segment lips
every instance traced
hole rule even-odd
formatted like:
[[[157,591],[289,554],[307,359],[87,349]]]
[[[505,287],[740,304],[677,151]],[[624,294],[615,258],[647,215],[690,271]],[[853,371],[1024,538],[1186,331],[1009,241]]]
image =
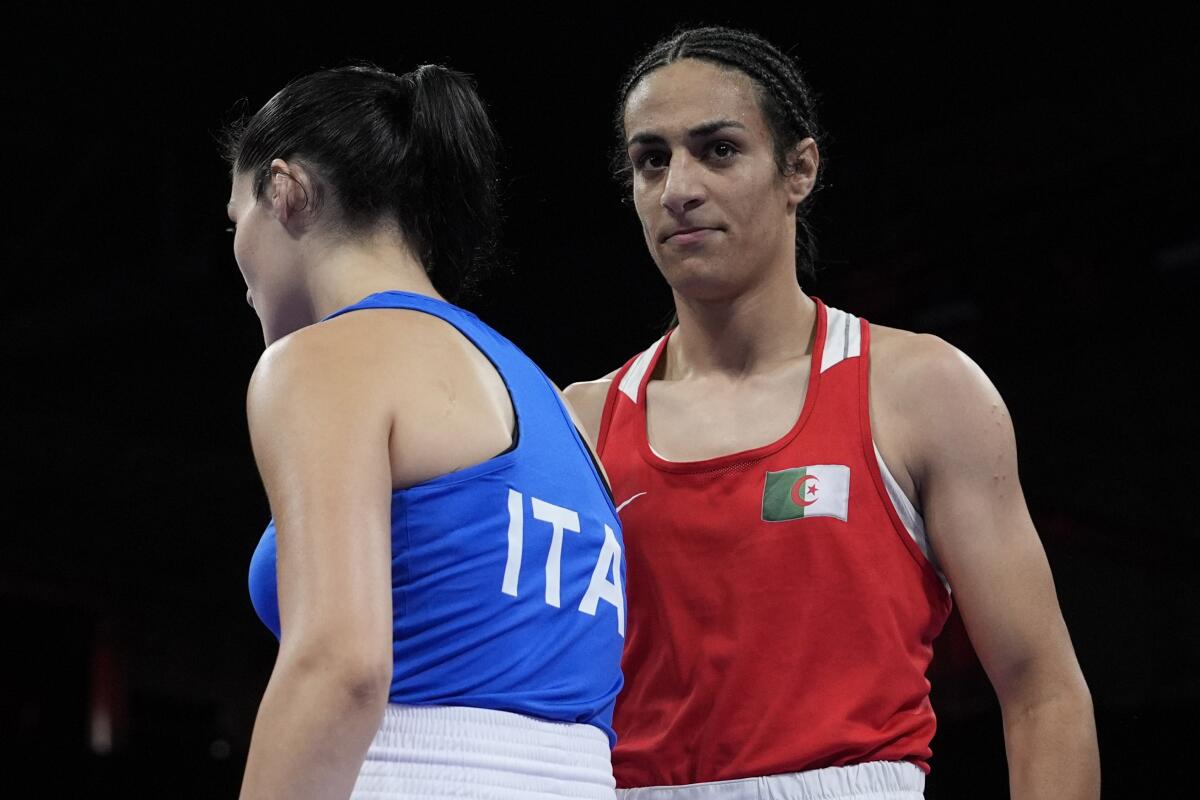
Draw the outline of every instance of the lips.
[[[688,241],[696,241],[704,237],[708,234],[720,230],[719,228],[704,226],[690,226],[671,231],[661,240],[663,243],[674,240],[679,242]]]

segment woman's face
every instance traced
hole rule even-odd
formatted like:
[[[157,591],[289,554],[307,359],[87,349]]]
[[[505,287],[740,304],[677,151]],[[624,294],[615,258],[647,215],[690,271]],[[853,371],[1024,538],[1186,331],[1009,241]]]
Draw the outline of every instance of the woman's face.
[[[732,297],[767,269],[794,270],[796,192],[781,175],[776,162],[772,135],[760,107],[756,86],[746,74],[688,58],[653,71],[639,82],[627,98],[624,119],[628,155],[633,168],[633,198],[649,251],[673,289],[698,299],[714,300]]]
[[[227,212],[235,227],[233,245],[234,256],[248,289],[247,300],[259,316],[266,345],[311,322],[306,316],[309,305],[304,290],[296,238],[282,221],[277,211],[276,193],[278,188],[272,180],[267,182],[259,198],[254,198],[251,175],[242,172],[234,177]]]

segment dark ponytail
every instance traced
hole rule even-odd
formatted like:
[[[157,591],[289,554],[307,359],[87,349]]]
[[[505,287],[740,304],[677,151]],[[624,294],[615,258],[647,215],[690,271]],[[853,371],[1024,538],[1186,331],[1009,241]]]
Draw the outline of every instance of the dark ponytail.
[[[405,230],[411,241],[420,244],[422,258],[431,275],[450,285],[470,290],[478,278],[480,261],[492,257],[499,214],[497,191],[497,139],[486,111],[468,76],[436,65],[425,65],[403,77],[412,82],[412,123],[409,133],[404,173],[409,183],[406,195],[414,201]]]
[[[498,142],[485,108],[468,75],[435,65],[425,65],[400,77],[372,66],[355,66],[317,72],[291,82],[252,116],[231,125],[225,134],[225,153],[236,174],[251,174],[255,198],[263,192],[272,158],[300,160],[314,175],[313,208],[326,215],[325,200],[334,200],[325,221],[350,234],[361,233],[383,224],[395,225],[420,259],[437,290],[453,300],[470,291],[491,265],[498,227],[497,164]]]

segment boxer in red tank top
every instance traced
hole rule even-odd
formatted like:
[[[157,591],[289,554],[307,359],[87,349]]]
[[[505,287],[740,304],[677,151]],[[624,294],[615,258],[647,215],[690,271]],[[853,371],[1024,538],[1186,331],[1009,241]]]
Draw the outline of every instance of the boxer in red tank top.
[[[1002,706],[1013,797],[1098,797],[1099,768],[1091,701],[1055,597],[1051,574],[1019,485],[1012,425],[998,392],[974,363],[940,339],[869,324],[804,294],[796,273],[811,269],[811,235],[804,217],[822,172],[810,92],[788,57],[757,36],[720,27],[686,30],[656,45],[629,75],[623,88],[619,130],[628,182],[650,253],[673,290],[679,326],[610,375],[567,388],[566,395],[596,444],[611,481],[625,530],[628,611],[624,690],[616,702],[614,772],[626,798],[853,797],[868,800],[921,797],[935,723],[925,672],[953,595]]]
[[[683,784],[852,764],[868,760],[911,761],[924,770],[935,725],[925,677],[935,639],[950,610],[949,592],[927,556],[923,532],[914,523],[906,527],[888,492],[894,481],[874,453],[867,402],[869,330],[864,322],[817,302],[816,344],[803,408],[785,435],[758,448],[696,461],[666,461],[652,450],[646,437],[645,388],[669,336],[629,362],[610,382],[597,445],[622,508],[622,524],[639,532],[638,546],[627,548],[629,623],[623,666],[630,679],[618,709],[620,776],[629,785]],[[713,653],[737,654],[713,670]]]

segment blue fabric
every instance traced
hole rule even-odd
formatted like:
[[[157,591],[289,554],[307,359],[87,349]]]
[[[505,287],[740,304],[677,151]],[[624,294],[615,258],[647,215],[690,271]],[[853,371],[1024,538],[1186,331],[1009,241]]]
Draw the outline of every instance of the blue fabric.
[[[610,496],[589,453],[552,383],[518,348],[467,311],[422,295],[383,291],[328,317],[364,309],[409,309],[431,314],[453,325],[489,358],[508,387],[517,420],[517,441],[512,449],[483,463],[393,493],[392,504],[392,582],[394,621],[394,669],[389,701],[400,704],[473,706],[514,712],[549,720],[595,724],[615,743],[611,722],[615,698],[623,683],[619,665],[623,644],[625,570],[620,525]],[[250,563],[250,588],[253,604],[263,622],[279,637],[280,627],[276,590],[274,521],[267,528]]]

